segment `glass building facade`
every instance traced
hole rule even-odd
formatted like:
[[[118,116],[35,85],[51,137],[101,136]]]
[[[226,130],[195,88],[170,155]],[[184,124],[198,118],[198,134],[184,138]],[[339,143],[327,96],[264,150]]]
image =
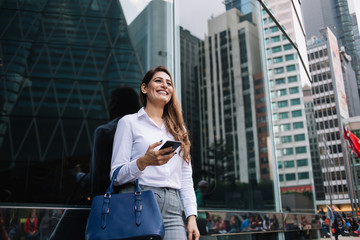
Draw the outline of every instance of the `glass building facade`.
[[[149,1],[140,6],[129,0],[66,0],[60,1],[22,0],[5,0],[0,2],[0,107],[0,216],[10,237],[12,228],[10,222],[14,219],[20,219],[20,235],[24,236],[23,223],[33,208],[41,221],[49,216],[53,224],[42,232],[50,237],[56,225],[61,230],[61,222],[73,222],[73,237],[84,228],[92,197],[90,192],[80,186],[77,171],[88,172],[90,167],[94,133],[96,127],[109,121],[109,102],[111,91],[120,86],[131,87],[137,91],[147,68],[162,64],[172,73],[177,91],[177,96],[181,96],[185,119],[191,135],[194,176],[194,188],[203,195],[203,202],[199,202],[198,225],[203,239],[223,239],[224,235],[229,239],[287,239],[318,238],[319,220],[316,214],[286,211],[281,204],[280,183],[273,131],[269,75],[265,44],[263,15],[268,11],[267,20],[279,21],[263,1],[224,1],[223,11],[209,20],[205,37],[195,37],[185,28],[180,28],[184,2],[155,0]],[[211,224],[222,218],[228,226],[223,229],[214,228]],[[296,46],[289,35],[283,34],[282,41],[288,39],[290,45]],[[207,189],[199,190],[200,182],[206,182]],[[245,222],[251,222],[251,228],[240,227]],[[307,71],[300,62],[300,71]],[[302,53],[296,48],[297,59]]]

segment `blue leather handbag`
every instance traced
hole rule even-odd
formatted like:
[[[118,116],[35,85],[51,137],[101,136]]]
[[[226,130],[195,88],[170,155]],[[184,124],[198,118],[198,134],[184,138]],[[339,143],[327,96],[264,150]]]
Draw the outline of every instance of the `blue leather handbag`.
[[[156,200],[153,191],[149,190],[145,191],[141,191],[138,180],[136,180],[135,192],[131,193],[112,194],[114,181],[121,167],[119,167],[114,172],[111,183],[106,192],[105,195],[95,196],[92,201],[91,209],[86,228],[85,237],[88,240],[107,240],[136,239],[150,239],[159,240],[163,239],[164,233],[164,223]]]

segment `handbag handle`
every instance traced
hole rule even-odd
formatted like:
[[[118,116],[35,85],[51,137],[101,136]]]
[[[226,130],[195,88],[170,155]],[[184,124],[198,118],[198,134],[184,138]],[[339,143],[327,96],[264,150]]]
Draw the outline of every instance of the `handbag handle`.
[[[121,166],[115,169],[114,173],[113,174],[111,182],[107,190],[106,191],[105,195],[111,195],[113,192],[113,186],[116,178],[120,170],[124,165]],[[141,189],[138,182],[138,179],[136,179],[135,182],[135,192],[140,193],[141,191]]]
[[[106,227],[106,223],[107,217],[110,211],[109,207],[110,203],[111,195],[113,192],[113,188],[114,182],[120,170],[124,165],[123,165],[115,169],[113,174],[111,182],[104,196],[104,198],[101,216],[102,220],[101,221],[101,226],[104,230]],[[138,179],[136,179],[135,182],[135,193],[134,191],[135,199],[134,209],[135,211],[135,222],[138,227],[141,223],[142,217],[141,219],[142,214],[141,193],[141,188],[140,188]]]

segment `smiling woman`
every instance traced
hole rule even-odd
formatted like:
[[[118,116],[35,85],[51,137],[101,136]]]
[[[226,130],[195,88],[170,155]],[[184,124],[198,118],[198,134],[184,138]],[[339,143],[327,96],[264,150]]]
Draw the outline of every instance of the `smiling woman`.
[[[136,114],[127,115],[119,120],[115,136],[111,168],[111,176],[118,167],[122,167],[115,181],[120,185],[138,179],[142,190],[149,189],[154,191],[163,217],[165,229],[165,239],[171,239],[186,240],[186,235],[182,215],[181,203],[182,203],[187,221],[188,240],[198,239],[200,235],[196,224],[197,207],[192,177],[192,168],[190,162],[190,143],[188,133],[185,126],[180,105],[175,93],[172,79],[168,70],[164,66],[159,66],[148,71],[143,78],[140,90],[141,101],[144,107]],[[172,147],[159,149],[160,145],[169,140],[181,142],[180,152],[172,151]]]

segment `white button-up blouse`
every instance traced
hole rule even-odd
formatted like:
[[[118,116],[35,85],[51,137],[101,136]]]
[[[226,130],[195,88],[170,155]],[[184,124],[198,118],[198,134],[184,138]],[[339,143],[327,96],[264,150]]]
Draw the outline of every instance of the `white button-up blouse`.
[[[123,165],[116,179],[116,183],[122,184],[139,179],[139,184],[156,187],[167,187],[179,190],[180,196],[184,209],[186,217],[193,215],[197,215],[197,206],[192,177],[192,169],[191,164],[186,163],[180,154],[174,155],[166,164],[159,166],[148,166],[141,172],[136,163],[137,159],[146,153],[149,145],[161,140],[165,143],[168,140],[174,140],[174,138],[166,129],[164,122],[160,128],[148,116],[142,107],[137,113],[124,116],[119,120],[114,138],[110,177],[111,178],[116,168]],[[180,147],[176,151],[179,153]],[[158,150],[161,146],[154,149]]]

